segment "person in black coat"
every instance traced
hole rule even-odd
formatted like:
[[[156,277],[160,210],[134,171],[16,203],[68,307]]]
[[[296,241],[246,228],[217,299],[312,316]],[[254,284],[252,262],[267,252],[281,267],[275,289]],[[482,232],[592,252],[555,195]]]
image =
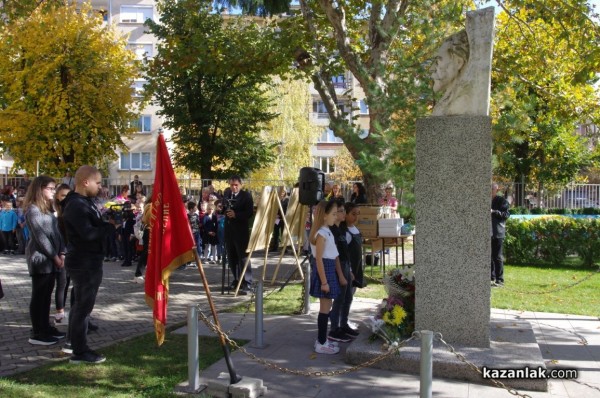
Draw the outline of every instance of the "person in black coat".
[[[242,181],[240,177],[236,175],[229,178],[230,191],[226,192],[223,204],[223,212],[226,217],[225,222],[224,233],[227,255],[230,269],[233,275],[234,280],[231,286],[236,287],[241,277],[244,279],[240,289],[239,294],[247,294],[251,287],[252,278],[251,266],[249,262],[245,275],[241,275],[247,256],[246,251],[250,237],[249,221],[253,214],[253,198],[249,192],[241,190],[242,186]]]
[[[351,196],[350,202],[356,204],[367,204],[366,189],[362,183],[358,182],[353,184],[353,192]]]
[[[497,195],[499,188],[497,184],[492,184],[492,191],[491,214],[492,223],[491,240],[492,249],[491,254],[491,283],[492,287],[504,286],[503,269],[503,255],[502,251],[503,245],[503,241],[505,237],[506,221],[510,217],[509,208],[509,204],[504,197]]]
[[[75,175],[75,190],[70,192],[64,200],[63,217],[68,241],[65,265],[73,283],[73,292],[74,298],[69,317],[69,329],[68,334],[71,340],[73,355],[70,360],[71,363],[99,363],[105,361],[105,357],[91,350],[87,343],[87,333],[89,326],[89,316],[93,310],[103,275],[104,242],[111,231],[115,228],[114,224],[104,221],[98,208],[93,200],[99,193],[101,189],[101,174],[94,166],[84,165],[79,168]]]

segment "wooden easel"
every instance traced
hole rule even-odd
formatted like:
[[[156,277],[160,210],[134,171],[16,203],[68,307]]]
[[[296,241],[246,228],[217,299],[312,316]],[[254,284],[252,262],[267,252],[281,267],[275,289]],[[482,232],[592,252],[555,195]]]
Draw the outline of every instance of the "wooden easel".
[[[263,282],[266,274],[269,241],[274,229],[275,220],[277,219],[277,212],[280,211],[283,215],[283,210],[276,187],[267,186],[263,189],[257,209],[247,250],[248,254],[237,285],[234,294],[236,297],[239,290],[252,255],[254,251],[264,249],[265,253],[262,277]],[[295,248],[293,251],[300,274],[303,275]],[[285,216],[281,221],[284,223],[285,231],[289,232],[289,228]],[[280,258],[280,262],[283,255],[283,251]]]
[[[271,283],[273,284],[277,277],[287,245],[291,243],[293,253],[302,279],[304,278],[296,247],[300,248],[303,244],[305,236],[305,223],[308,211],[308,207],[299,203],[299,189],[295,188],[292,192],[284,219],[285,230],[283,236],[283,246]],[[294,237],[297,237],[297,245],[294,244]]]

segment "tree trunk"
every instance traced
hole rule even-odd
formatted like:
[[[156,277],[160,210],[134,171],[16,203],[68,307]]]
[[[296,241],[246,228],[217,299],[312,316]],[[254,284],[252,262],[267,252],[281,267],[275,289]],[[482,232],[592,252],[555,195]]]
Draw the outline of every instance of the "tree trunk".
[[[367,203],[373,205],[377,205],[379,200],[383,195],[384,192],[381,183],[376,176],[368,172],[363,171],[363,182],[366,189]]]

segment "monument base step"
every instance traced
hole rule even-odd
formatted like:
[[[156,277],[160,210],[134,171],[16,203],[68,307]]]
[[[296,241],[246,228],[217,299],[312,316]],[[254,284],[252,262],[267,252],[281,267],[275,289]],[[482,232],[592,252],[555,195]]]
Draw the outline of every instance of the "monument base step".
[[[474,348],[451,344],[457,353],[462,354],[466,359],[480,369],[484,366],[490,369],[522,369],[526,367],[530,369],[547,369],[530,323],[525,321],[492,320],[490,324],[490,348]],[[482,375],[474,370],[456,356],[442,343],[434,338],[433,353],[433,376],[443,378],[462,380],[485,385],[494,385],[491,381],[483,379]],[[419,374],[420,366],[420,347],[421,341],[416,339],[400,349],[399,355],[393,355],[375,363],[372,367],[396,371],[411,374]],[[382,340],[369,341],[369,336],[364,333],[351,343],[346,351],[345,361],[350,364],[355,365],[363,363],[378,356],[382,353]],[[548,391],[548,379],[529,379],[515,378],[513,379],[497,379],[510,388],[537,391]]]

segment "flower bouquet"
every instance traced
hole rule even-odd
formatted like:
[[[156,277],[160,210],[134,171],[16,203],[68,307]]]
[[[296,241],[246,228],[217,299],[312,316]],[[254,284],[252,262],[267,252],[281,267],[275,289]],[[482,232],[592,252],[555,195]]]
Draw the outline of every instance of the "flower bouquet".
[[[376,315],[368,318],[368,325],[374,334],[372,339],[379,338],[384,340],[386,346],[391,347],[396,346],[401,340],[410,336],[414,329],[414,308],[415,292],[414,267],[404,267],[395,269],[387,273],[384,279],[384,284],[389,297],[383,300]]]

